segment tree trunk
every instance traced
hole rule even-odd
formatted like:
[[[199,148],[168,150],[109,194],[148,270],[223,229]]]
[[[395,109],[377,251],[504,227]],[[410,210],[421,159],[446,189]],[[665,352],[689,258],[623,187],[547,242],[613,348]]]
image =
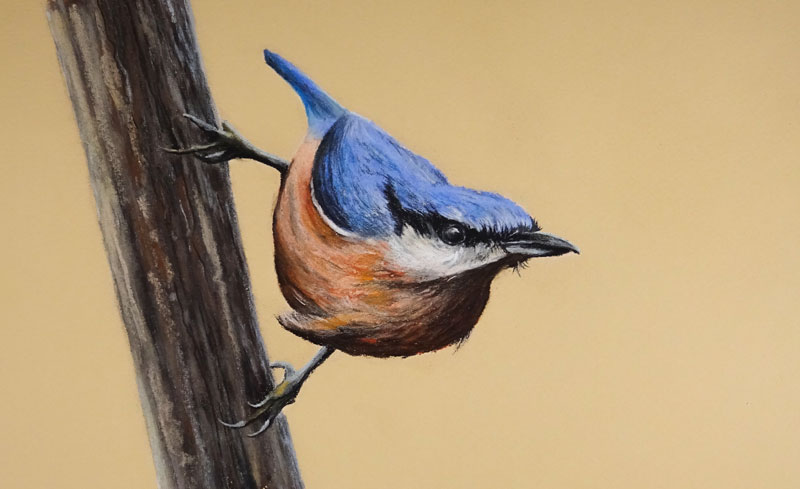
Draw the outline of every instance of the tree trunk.
[[[179,116],[186,111],[212,122],[217,120],[199,56],[188,0],[48,0],[48,18],[86,152],[101,229],[134,362],[140,396],[161,489],[186,488],[298,488],[302,485],[287,425],[283,417],[263,435],[252,439],[221,425],[218,421],[244,418],[246,402],[260,400],[272,387],[266,353],[260,336],[230,186],[227,164],[210,166],[192,158],[170,155],[160,148],[188,145],[199,137],[199,132]]]

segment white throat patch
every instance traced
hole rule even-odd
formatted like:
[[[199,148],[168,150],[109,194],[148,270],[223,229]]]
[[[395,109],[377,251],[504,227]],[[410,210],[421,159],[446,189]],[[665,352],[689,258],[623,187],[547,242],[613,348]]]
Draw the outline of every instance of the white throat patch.
[[[419,233],[412,227],[405,225],[400,235],[393,234],[387,241],[389,248],[386,259],[395,266],[421,279],[430,280],[454,275],[495,262],[506,256],[506,252],[502,248],[481,243],[473,245],[447,245],[435,236],[427,236]]]

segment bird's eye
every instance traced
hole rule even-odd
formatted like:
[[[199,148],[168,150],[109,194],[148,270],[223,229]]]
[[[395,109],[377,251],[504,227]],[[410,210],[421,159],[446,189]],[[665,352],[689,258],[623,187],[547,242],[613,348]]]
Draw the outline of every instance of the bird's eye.
[[[463,227],[457,224],[450,224],[443,228],[440,233],[440,237],[442,241],[449,245],[457,245],[462,243],[465,239],[466,235],[465,231]]]

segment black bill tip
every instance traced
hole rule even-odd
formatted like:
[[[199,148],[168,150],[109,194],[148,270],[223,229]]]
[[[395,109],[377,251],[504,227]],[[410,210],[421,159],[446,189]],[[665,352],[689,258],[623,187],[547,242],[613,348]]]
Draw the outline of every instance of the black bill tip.
[[[503,248],[510,254],[519,255],[532,258],[537,257],[544,257],[557,256],[572,252],[580,255],[580,250],[574,245],[568,241],[548,233],[537,231],[520,236],[518,235],[503,244]]]

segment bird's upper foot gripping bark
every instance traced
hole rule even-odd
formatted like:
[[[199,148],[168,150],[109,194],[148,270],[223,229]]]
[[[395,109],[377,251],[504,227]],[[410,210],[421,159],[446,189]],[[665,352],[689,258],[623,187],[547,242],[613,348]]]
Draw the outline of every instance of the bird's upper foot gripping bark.
[[[289,163],[281,158],[259,149],[242,136],[228,121],[222,121],[222,128],[218,128],[199,118],[190,114],[183,114],[183,116],[199,128],[211,139],[210,143],[189,146],[185,148],[164,148],[165,151],[175,154],[192,154],[202,161],[213,164],[221,163],[235,158],[256,160],[274,168],[283,173],[288,169]]]

